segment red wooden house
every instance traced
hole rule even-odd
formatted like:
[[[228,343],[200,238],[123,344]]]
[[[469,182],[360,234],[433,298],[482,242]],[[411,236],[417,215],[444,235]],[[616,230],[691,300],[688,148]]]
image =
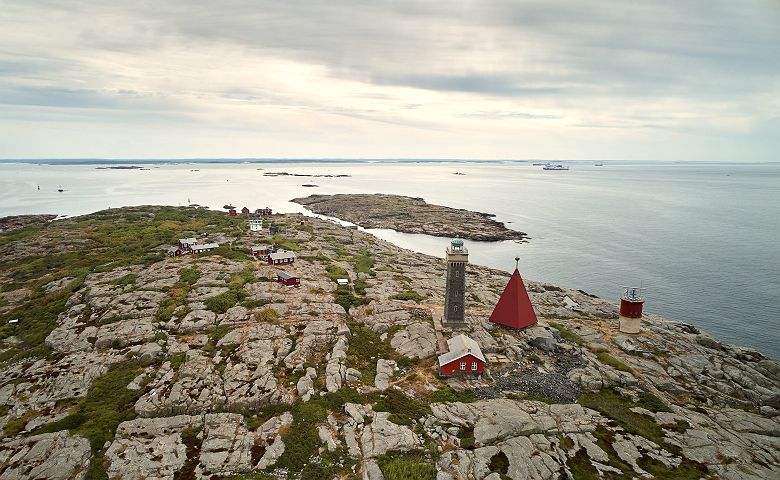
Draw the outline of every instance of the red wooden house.
[[[272,265],[289,264],[294,263],[296,256],[295,252],[290,251],[280,250],[277,252],[275,252],[268,255],[268,264]]]
[[[516,268],[495,307],[489,319],[491,322],[515,329],[522,329],[538,323],[537,318],[522,279],[517,268]]]
[[[244,215],[249,215],[250,213],[250,211],[246,206],[242,208],[241,213]]]
[[[290,274],[285,272],[278,272],[276,281],[286,286],[300,286],[300,281],[299,277]]]
[[[272,247],[268,245],[261,245],[259,246],[254,246],[250,247],[250,252],[254,257],[258,257],[263,259],[267,259],[268,255],[270,255],[273,251]]]
[[[448,340],[448,352],[438,357],[440,375],[445,376],[457,375],[478,376],[483,373],[486,361],[477,342],[464,334],[460,334]]]
[[[230,217],[231,216],[233,217],[237,216],[237,211],[234,209],[230,209],[228,213]]]

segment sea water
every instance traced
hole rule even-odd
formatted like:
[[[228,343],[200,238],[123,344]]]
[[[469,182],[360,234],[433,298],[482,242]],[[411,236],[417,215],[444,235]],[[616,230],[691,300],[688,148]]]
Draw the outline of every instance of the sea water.
[[[51,213],[74,216],[112,207],[152,204],[183,205],[194,203],[220,209],[226,204],[253,209],[268,206],[279,212],[305,212],[302,206],[288,202],[291,198],[313,194],[358,193],[389,193],[421,197],[430,203],[490,213],[508,227],[528,233],[529,242],[467,242],[471,262],[510,271],[519,255],[523,277],[583,290],[617,302],[623,285],[645,287],[646,311],[698,326],[726,342],[753,347],[775,359],[780,358],[780,251],[777,242],[780,231],[780,164],[685,164],[571,163],[570,171],[546,171],[526,163],[368,162],[316,162],[306,163],[148,163],[143,170],[96,169],[97,165],[0,163],[0,216],[31,213]],[[371,229],[375,235],[412,250],[443,257],[448,239]],[[351,175],[347,177],[266,176],[273,172],[313,175]]]

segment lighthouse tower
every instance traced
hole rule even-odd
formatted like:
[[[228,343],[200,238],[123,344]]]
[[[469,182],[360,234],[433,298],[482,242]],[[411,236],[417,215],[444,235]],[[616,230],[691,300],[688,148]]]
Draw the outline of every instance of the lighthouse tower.
[[[644,300],[642,296],[640,288],[632,287],[624,287],[624,291],[621,297],[619,316],[619,330],[624,333],[635,334],[640,332],[640,324]]]
[[[451,245],[446,250],[447,274],[445,296],[445,305],[443,325],[449,328],[459,328],[465,326],[464,312],[465,302],[465,280],[466,272],[465,268],[468,261],[468,250],[464,247],[464,243],[462,239],[456,238],[451,241]]]

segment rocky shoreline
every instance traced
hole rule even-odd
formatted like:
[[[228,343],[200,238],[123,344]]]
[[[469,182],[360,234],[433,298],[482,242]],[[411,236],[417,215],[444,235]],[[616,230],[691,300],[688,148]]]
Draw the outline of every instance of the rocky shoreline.
[[[39,214],[35,215],[21,215],[1,217],[0,220],[0,233],[7,232],[24,228],[28,226],[50,221],[58,217],[58,215],[50,214]]]
[[[284,236],[252,235],[242,219],[193,208],[141,207],[120,209],[38,225],[38,230],[20,238],[0,236],[0,430],[0,478],[78,479],[210,478],[309,479],[419,479],[682,478],[766,479],[780,476],[780,366],[756,351],[725,344],[691,326],[646,314],[641,334],[630,336],[617,332],[617,305],[579,291],[526,281],[540,324],[519,332],[486,321],[509,276],[504,272],[469,264],[466,290],[467,334],[479,342],[488,359],[488,373],[480,380],[441,380],[435,373],[438,337],[453,334],[438,329],[435,317],[443,302],[445,265],[439,259],[405,250],[363,232],[299,215],[273,215],[268,224],[285,225]],[[279,269],[247,256],[250,245],[271,242],[297,252],[297,260],[285,269],[301,278],[299,289],[271,282]],[[207,256],[164,257],[165,246],[176,239],[204,233],[224,245]]]
[[[315,213],[338,218],[366,228],[376,228],[391,229],[401,232],[452,238],[457,237],[477,241],[522,240],[528,236],[524,233],[508,229],[503,223],[493,220],[493,215],[431,204],[421,198],[384,194],[338,194],[334,195],[313,195],[293,199],[290,201],[300,204]]]

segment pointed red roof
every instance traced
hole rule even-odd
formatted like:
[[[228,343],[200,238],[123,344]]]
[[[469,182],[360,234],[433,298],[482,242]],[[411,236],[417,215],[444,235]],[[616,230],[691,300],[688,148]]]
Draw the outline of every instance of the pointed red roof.
[[[493,312],[490,317],[491,322],[503,325],[511,328],[520,329],[528,327],[537,323],[537,318],[524,285],[518,269],[515,269],[505,289],[495,307]]]

